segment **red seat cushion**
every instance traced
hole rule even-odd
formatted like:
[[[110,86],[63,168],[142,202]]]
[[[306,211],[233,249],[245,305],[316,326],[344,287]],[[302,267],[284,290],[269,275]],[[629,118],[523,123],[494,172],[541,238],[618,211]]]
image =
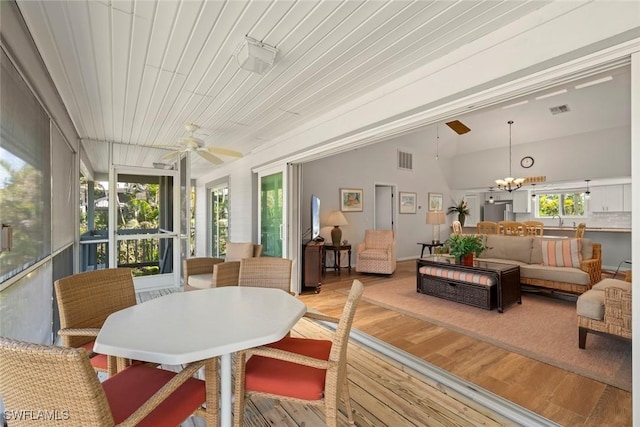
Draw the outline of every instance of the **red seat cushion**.
[[[317,400],[322,398],[324,394],[326,370],[306,366],[261,356],[251,356],[246,364],[246,373],[245,384],[246,390],[270,393],[307,400]],[[323,360],[328,360],[332,345],[332,341],[286,337],[276,343],[268,344],[272,347]]]
[[[90,359],[91,365],[96,369],[107,371],[108,367],[108,357],[103,354],[93,353],[94,340],[90,342],[85,344],[80,347],[83,348],[88,352],[93,355]]]
[[[174,372],[150,367],[146,365],[139,364],[131,366],[106,380],[102,383],[116,424],[120,423],[136,410],[158,390],[175,376]],[[190,378],[175,391],[163,402],[137,425],[140,426],[169,426],[174,427],[180,424],[205,402],[206,396],[204,381],[193,378]]]

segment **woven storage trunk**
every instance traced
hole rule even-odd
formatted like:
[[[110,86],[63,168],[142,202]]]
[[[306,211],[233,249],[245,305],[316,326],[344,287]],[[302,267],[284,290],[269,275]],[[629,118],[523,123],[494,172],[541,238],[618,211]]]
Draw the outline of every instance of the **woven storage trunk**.
[[[488,286],[469,283],[452,280],[446,280],[423,274],[421,280],[420,292],[424,294],[431,295],[441,298],[451,300],[457,302],[490,310],[497,306],[497,287],[494,285]]]

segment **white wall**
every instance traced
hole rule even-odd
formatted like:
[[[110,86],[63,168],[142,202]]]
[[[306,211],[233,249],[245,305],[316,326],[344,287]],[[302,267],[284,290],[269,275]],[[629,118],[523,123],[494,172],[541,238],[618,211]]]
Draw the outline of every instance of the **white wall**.
[[[512,169],[514,177],[545,176],[547,182],[556,183],[570,181],[578,182],[587,179],[594,179],[625,177],[631,176],[631,129],[627,127],[619,127],[591,133],[574,135],[567,137],[512,146]],[[488,189],[496,179],[505,177],[508,173],[508,146],[505,140],[506,147],[456,156],[454,160],[455,167],[448,170],[447,179],[452,189]],[[528,169],[520,167],[520,159],[525,156],[532,156],[535,160],[534,165]]]
[[[397,214],[395,227],[398,243],[397,252],[399,260],[413,258],[419,255],[420,246],[415,243],[432,240],[432,226],[425,223],[426,217],[428,192],[444,193],[445,205],[449,199],[448,188],[443,171],[449,165],[447,160],[437,160],[429,153],[425,143],[420,134],[409,134],[388,141],[303,164],[303,201],[301,209],[303,230],[309,227],[310,217],[308,202],[313,193],[321,199],[321,226],[331,226],[324,221],[332,211],[339,210],[339,188],[363,188],[363,212],[347,212],[343,213],[350,225],[342,226],[343,237],[354,245],[364,240],[365,229],[374,229],[374,192],[375,184],[386,184],[396,186],[398,192],[417,192],[417,214]],[[413,154],[413,172],[397,169],[397,149]],[[444,236],[446,225],[441,227]],[[396,212],[399,203],[396,196]],[[354,252],[352,262],[356,261]]]

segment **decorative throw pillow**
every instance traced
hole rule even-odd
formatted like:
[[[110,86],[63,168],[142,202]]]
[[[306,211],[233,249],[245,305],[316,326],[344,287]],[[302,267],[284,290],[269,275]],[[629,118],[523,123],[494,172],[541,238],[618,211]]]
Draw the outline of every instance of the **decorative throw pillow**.
[[[579,268],[582,260],[581,251],[581,239],[572,238],[574,239],[564,239],[555,241],[551,240],[542,240],[542,253],[543,265],[561,267],[574,267]]]
[[[249,242],[250,243],[239,243],[227,242],[225,261],[238,261],[242,259],[249,258],[253,257],[253,244]]]

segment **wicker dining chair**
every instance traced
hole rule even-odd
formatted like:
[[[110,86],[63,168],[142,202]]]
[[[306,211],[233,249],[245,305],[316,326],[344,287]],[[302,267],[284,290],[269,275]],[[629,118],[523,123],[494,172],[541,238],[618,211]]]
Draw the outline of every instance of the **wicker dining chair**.
[[[586,227],[586,223],[579,223],[576,229],[575,236],[577,238],[583,238]]]
[[[324,407],[326,426],[337,427],[337,416],[340,397],[344,400],[347,416],[350,424],[354,424],[347,379],[347,349],[349,334],[358,303],[363,292],[363,285],[359,280],[354,280],[340,319],[336,319],[316,313],[308,313],[304,316],[338,323],[331,341],[306,338],[285,337],[278,342],[237,353],[236,363],[234,418],[234,425],[238,427],[242,426],[246,399],[255,396],[265,397]]]
[[[185,291],[209,288],[213,287],[234,286],[238,285],[239,262],[242,257],[236,248],[251,244],[252,250],[251,256],[258,257],[262,256],[263,246],[259,244],[241,243],[227,242],[227,249],[229,252],[225,258],[211,257],[196,257],[183,260],[183,283]]]
[[[454,234],[461,235],[463,232],[463,230],[461,222],[457,220],[454,220],[452,223],[452,233]]]
[[[525,226],[524,235],[539,236],[543,236],[544,232],[544,223],[540,221],[527,221],[523,222],[524,226]]]
[[[111,314],[122,309],[137,305],[131,268],[118,268],[97,270],[75,274],[55,281],[54,286],[59,313],[61,330],[57,331],[62,340],[62,345],[66,347],[81,347],[88,351],[91,358],[91,363],[95,370],[113,375],[117,369],[116,358],[100,354],[93,353],[94,340],[107,317]]]
[[[276,288],[284,290],[291,293],[292,261],[290,259],[273,257],[262,257],[258,258],[248,258],[240,260],[240,265],[238,279],[238,286],[245,286],[271,288]]]
[[[55,411],[56,420],[66,426],[152,426],[157,427],[178,425],[200,408],[205,401],[208,384],[192,376],[205,364],[201,362],[189,365],[180,374],[142,364],[133,365],[100,383],[92,367],[88,352],[83,349],[41,345],[0,337],[0,390],[4,403],[5,410],[11,413],[32,409],[44,409]],[[27,419],[23,424],[16,420],[9,425],[42,425],[44,420]]]
[[[498,224],[498,233],[500,234],[512,236],[523,236],[525,233],[525,226],[522,222],[512,221],[500,221],[496,224]]]
[[[476,233],[479,234],[498,234],[498,225],[496,222],[492,221],[479,221],[476,225]]]

